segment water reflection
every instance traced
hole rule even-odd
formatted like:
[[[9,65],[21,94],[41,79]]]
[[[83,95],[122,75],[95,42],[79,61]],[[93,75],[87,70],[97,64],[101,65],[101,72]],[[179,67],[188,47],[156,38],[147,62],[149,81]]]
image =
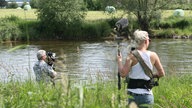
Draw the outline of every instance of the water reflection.
[[[0,55],[0,75],[1,81],[6,81],[12,78],[19,80],[24,80],[29,78],[29,74],[32,79],[34,79],[34,74],[32,68],[33,65],[36,60],[36,52],[40,49],[44,49],[47,51],[51,51],[56,53],[59,58],[56,64],[56,70],[64,73],[68,73],[70,77],[75,78],[82,78],[94,80],[97,80],[97,75],[107,80],[115,78],[117,70],[116,60],[117,46],[117,42],[72,42],[50,41],[42,42],[31,42],[31,45],[28,47],[16,50],[11,52],[6,52],[11,48],[24,43],[15,43],[1,44],[0,47],[1,48]],[[190,73],[191,68],[190,63],[192,62],[191,58],[192,54],[191,47],[192,43],[191,40],[176,40],[158,39],[154,39],[150,46],[150,50],[156,51],[160,57],[164,67],[167,74],[184,73]],[[128,50],[127,46],[130,44],[127,42],[123,42],[119,45],[121,46],[121,51],[125,59]]]

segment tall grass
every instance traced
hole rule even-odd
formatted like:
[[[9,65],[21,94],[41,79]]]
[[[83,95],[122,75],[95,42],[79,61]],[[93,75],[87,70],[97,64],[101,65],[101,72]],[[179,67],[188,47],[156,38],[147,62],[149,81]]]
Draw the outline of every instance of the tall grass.
[[[11,17],[5,17],[7,18],[0,19],[0,41],[9,41],[13,40],[15,41],[19,39],[20,37],[21,32],[19,28],[18,27],[18,23],[20,19],[14,16],[9,16]]]
[[[154,88],[155,104],[156,102],[155,107],[159,108],[163,107],[180,108],[189,108],[192,104],[192,84],[192,79],[191,81],[192,75],[190,74],[188,75],[171,76],[163,78],[160,82],[160,86],[156,88]]]
[[[99,83],[88,85],[74,86],[74,83],[70,82],[68,88],[62,88],[61,84],[55,87],[45,84],[38,84],[32,81],[20,82],[16,82],[0,83],[0,99],[1,97],[0,107],[5,108],[15,107],[24,108],[54,108],[52,107],[59,108],[97,108],[116,108],[120,106],[122,107],[127,107],[127,99],[128,97],[126,93],[126,85],[119,91],[117,89],[117,84],[115,80],[111,81],[105,81],[100,79]],[[182,108],[187,108],[191,107],[192,103],[192,93],[191,86],[192,80],[191,82],[192,75],[184,75],[180,76],[168,76],[160,80],[160,86],[153,88],[155,100],[154,108],[179,108],[184,107]],[[121,101],[118,101],[118,94],[121,98]],[[64,89],[69,89],[66,93]],[[82,91],[79,91],[81,87]],[[122,82],[123,86],[125,84]]]

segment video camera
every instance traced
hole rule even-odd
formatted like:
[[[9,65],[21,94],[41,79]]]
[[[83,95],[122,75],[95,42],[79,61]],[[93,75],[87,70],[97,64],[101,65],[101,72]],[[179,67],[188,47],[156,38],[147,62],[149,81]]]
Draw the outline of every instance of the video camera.
[[[50,52],[48,52],[46,53],[48,62],[47,64],[53,67],[53,64],[56,60],[56,53]]]

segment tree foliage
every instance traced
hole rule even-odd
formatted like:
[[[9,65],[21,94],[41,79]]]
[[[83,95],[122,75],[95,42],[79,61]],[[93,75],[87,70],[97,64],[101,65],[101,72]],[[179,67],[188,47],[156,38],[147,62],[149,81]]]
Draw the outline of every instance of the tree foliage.
[[[7,1],[3,0],[0,0],[0,8],[2,8],[6,6],[7,6]]]
[[[69,26],[76,25],[76,26],[84,19],[85,13],[82,11],[81,10],[82,3],[77,0],[40,0],[39,2],[38,11],[37,9],[38,14],[38,18],[39,18],[43,26],[43,27],[40,28],[46,30],[50,33],[51,31],[54,35],[58,36],[60,36],[64,35],[64,34],[63,30]]]
[[[122,3],[125,4],[123,8],[125,8],[126,9],[128,13],[132,13],[136,16],[140,29],[148,31],[150,30],[150,22],[154,19],[160,19],[161,15],[159,14],[161,14],[160,10],[173,1],[171,0],[122,0]]]
[[[157,19],[158,21],[161,17],[161,9],[168,5],[170,6],[172,4],[170,3],[176,0],[102,0],[103,4],[107,6],[108,5],[113,5],[114,7],[123,9],[129,16],[130,14],[129,18],[133,18],[132,16],[135,15],[134,20],[135,18],[136,17],[139,28],[143,30],[149,31],[150,29],[150,23],[151,21]],[[131,19],[129,19],[130,22]]]
[[[83,0],[85,5],[88,10],[101,10],[102,8],[102,4],[101,0]]]
[[[104,10],[106,6],[113,6],[117,9],[122,9],[122,5],[126,5],[122,3],[122,0],[100,0],[101,3],[102,1],[102,7]]]
[[[21,8],[24,8],[24,6],[30,4],[26,2],[22,2],[24,3],[21,5]]]
[[[39,0],[30,0],[30,4],[32,8],[38,8],[38,1],[41,1]]]
[[[12,2],[8,4],[8,8],[12,8],[15,9],[19,6],[18,5],[15,1],[10,1]]]

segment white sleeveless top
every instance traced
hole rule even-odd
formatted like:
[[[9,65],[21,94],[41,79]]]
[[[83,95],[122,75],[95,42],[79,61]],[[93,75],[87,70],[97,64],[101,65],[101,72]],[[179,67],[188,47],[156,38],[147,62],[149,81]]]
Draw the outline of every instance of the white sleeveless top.
[[[150,79],[145,73],[139,62],[135,65],[133,66],[132,67],[129,73],[129,78],[134,79],[139,79],[150,80]],[[151,64],[150,55],[150,51],[144,52],[142,52],[138,50],[138,51],[140,54],[145,63],[146,63],[151,70],[153,70],[153,65]],[[138,94],[153,94],[152,91],[153,90],[141,89],[143,88],[138,88],[136,89],[128,89],[128,91]]]

